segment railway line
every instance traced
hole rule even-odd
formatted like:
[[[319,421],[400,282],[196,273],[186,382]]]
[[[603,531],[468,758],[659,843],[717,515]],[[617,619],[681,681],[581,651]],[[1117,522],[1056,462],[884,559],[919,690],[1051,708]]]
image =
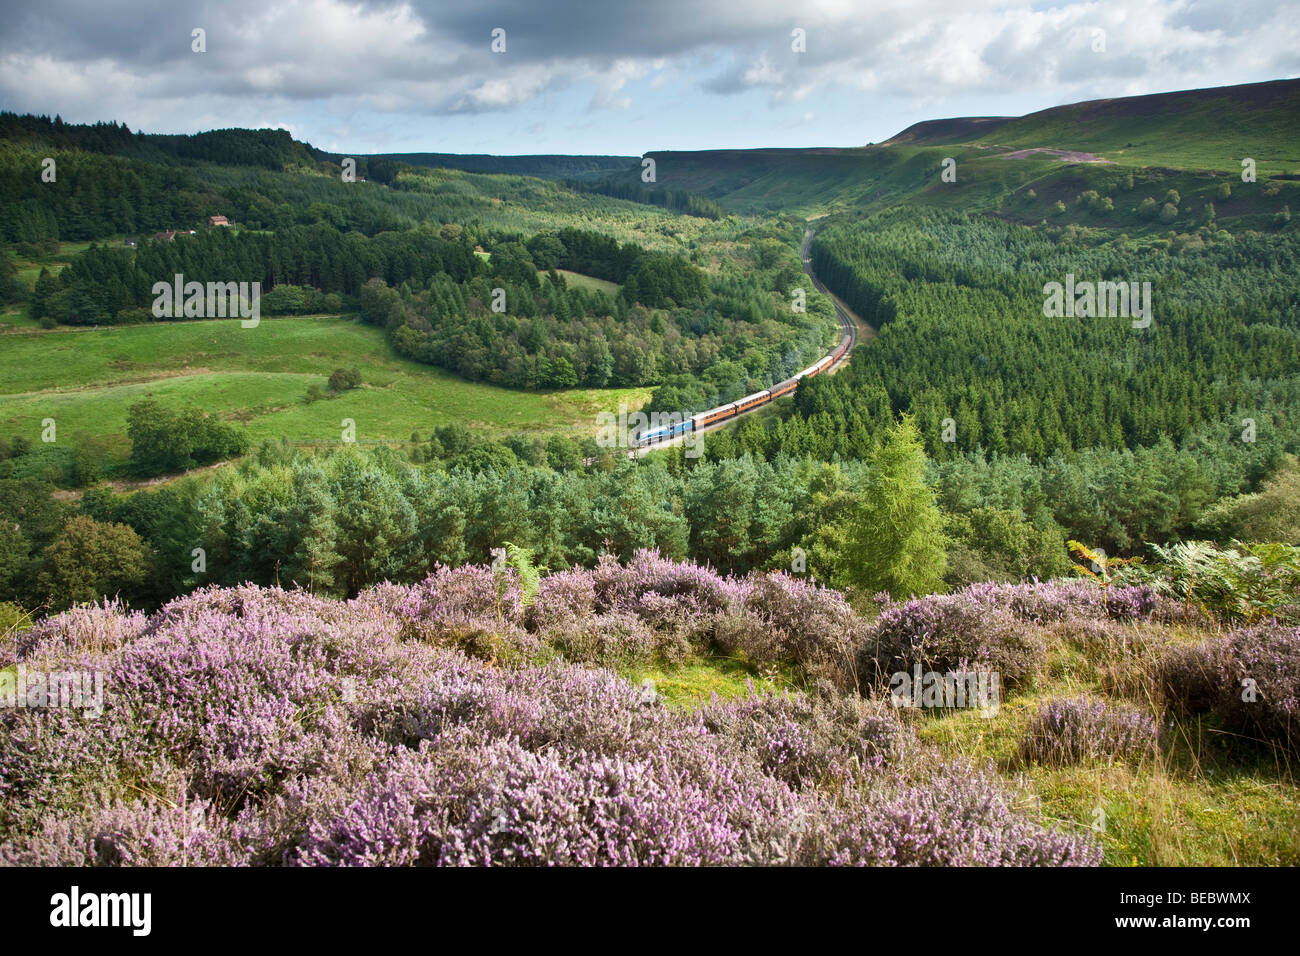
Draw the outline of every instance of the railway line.
[[[847,361],[852,350],[857,345],[858,333],[856,324],[825,286],[818,280],[813,270],[810,254],[814,231],[807,228],[801,250],[802,264],[814,287],[831,298],[842,332],[839,342],[833,351],[791,378],[731,403],[725,404],[673,423],[648,428],[635,436],[629,456],[641,456],[649,451],[682,443],[689,434],[698,434],[721,427],[741,416],[752,412],[779,398],[793,394],[802,380],[821,373],[834,371]]]

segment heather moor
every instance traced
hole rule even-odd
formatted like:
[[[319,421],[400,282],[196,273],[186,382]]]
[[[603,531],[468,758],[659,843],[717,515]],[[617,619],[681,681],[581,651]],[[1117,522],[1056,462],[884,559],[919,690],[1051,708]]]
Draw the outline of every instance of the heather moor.
[[[1050,16],[997,2],[965,9],[699,9],[585,11],[561,2],[544,20],[510,2],[487,2],[482,21],[424,4],[263,3],[165,13],[54,0],[46,14],[17,13],[0,47],[0,857],[4,867],[596,866],[1273,867],[1300,863],[1300,241],[1300,84],[1291,21],[1263,6],[1229,24],[1170,3],[1063,6]]]

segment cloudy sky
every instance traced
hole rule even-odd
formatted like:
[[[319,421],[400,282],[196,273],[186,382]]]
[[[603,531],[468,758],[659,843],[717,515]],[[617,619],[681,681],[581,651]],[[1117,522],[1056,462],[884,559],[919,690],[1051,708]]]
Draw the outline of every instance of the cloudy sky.
[[[1117,0],[1113,2],[1003,2],[999,0],[736,0],[713,4],[683,0],[390,0],[23,0],[0,0],[0,109],[61,115],[68,121],[118,120],[148,132],[188,132],[221,127],[282,127],[324,149],[356,153],[412,151],[639,154],[649,150],[773,146],[848,146],[880,141],[918,120],[959,115],[1013,115],[1080,100],[1300,76],[1300,2],[1241,0]],[[205,30],[206,53],[193,52],[195,28]],[[505,52],[493,52],[493,31],[504,30]],[[803,52],[795,52],[795,30],[803,31]]]

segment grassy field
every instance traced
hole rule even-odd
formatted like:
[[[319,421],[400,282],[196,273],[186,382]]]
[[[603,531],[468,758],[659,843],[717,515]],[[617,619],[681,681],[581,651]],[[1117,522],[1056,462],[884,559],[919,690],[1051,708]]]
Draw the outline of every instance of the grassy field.
[[[618,294],[620,287],[617,283],[601,279],[564,269],[556,269],[557,273],[564,277],[569,288],[581,288],[588,291],[603,291],[612,301]],[[544,277],[547,273],[539,270],[539,278]]]
[[[344,417],[354,419],[357,440],[407,440],[414,431],[426,436],[433,427],[458,422],[484,432],[552,431],[579,434],[593,431],[596,412],[624,403],[637,408],[648,398],[649,389],[590,390],[532,393],[467,382],[447,372],[403,359],[391,349],[381,330],[336,316],[264,319],[256,329],[243,329],[237,321],[195,321],[107,329],[12,332],[5,336],[0,369],[0,433],[21,433],[37,440],[43,418],[53,417],[66,438],[111,436],[112,455],[126,457],[125,427],[127,406],[149,395],[170,406],[198,407],[246,424],[253,438],[329,441],[339,438]],[[363,381],[361,389],[309,403],[305,400],[309,385],[325,386],[329,374],[338,367],[358,367]]]
[[[788,685],[779,675],[760,675],[744,663],[730,658],[718,657],[694,660],[674,666],[635,665],[621,670],[620,675],[638,684],[643,684],[648,681],[669,705],[692,708],[707,704],[715,694],[722,699],[744,697],[751,693],[765,693],[779,691]]]
[[[26,303],[17,303],[0,307],[0,334],[13,331],[39,329],[39,323],[31,317],[29,308]]]
[[[93,243],[89,241],[60,243],[56,253],[29,258],[21,256],[13,246],[5,251],[17,268],[18,276],[29,288],[33,286],[42,268],[48,268],[50,272],[57,274],[76,255],[86,250]],[[101,244],[112,243],[113,239],[102,240]]]

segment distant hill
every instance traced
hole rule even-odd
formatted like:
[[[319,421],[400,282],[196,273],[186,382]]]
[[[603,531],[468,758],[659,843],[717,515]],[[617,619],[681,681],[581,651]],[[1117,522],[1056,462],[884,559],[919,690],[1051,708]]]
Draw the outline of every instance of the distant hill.
[[[917,122],[883,143],[855,148],[758,149],[648,152],[656,164],[654,182],[643,183],[641,157],[612,155],[396,153],[368,155],[324,152],[280,129],[225,129],[189,135],[141,134],[115,122],[77,126],[56,118],[0,113],[0,142],[17,144],[28,150],[76,149],[173,166],[202,162],[277,170],[307,167],[330,173],[345,155],[356,159],[358,177],[394,185],[404,167],[439,168],[475,174],[506,174],[552,180],[582,189],[715,218],[726,213],[787,212],[806,215],[852,211],[901,202],[998,208],[1007,196],[1032,191],[1042,201],[1025,204],[1016,215],[1037,221],[1060,200],[1071,204],[1081,192],[1114,187],[1107,176],[1171,179],[1164,189],[1185,187],[1180,178],[1239,174],[1243,158],[1253,158],[1260,178],[1300,179],[1300,83],[1299,79],[1091,101],[1050,108],[1021,117],[957,117]],[[962,190],[936,189],[938,165],[950,157],[960,164]],[[1219,215],[1271,216],[1276,210],[1239,206],[1218,206]]]
[[[884,145],[945,145],[951,143],[964,143],[986,135],[1012,121],[1015,117],[966,117],[923,121],[914,124],[888,140]]]
[[[1262,167],[1282,168],[1300,173],[1300,79],[1082,102],[1048,109],[981,128],[979,118],[943,121],[952,124],[966,124],[970,135],[961,138],[931,142],[979,142],[1017,148],[1044,147],[1091,152],[1126,165],[1164,165],[1182,168],[1238,169],[1241,158],[1250,156]]]
[[[1290,180],[1300,175],[1300,80],[1281,81],[1084,102],[1044,110],[1022,117],[958,117],[917,122],[883,143],[856,148],[758,149],[647,152],[656,162],[656,188],[690,192],[715,200],[731,212],[787,211],[813,214],[904,201],[944,204],[990,203],[1033,182],[1038,193],[1068,199],[1094,186],[1105,170],[1150,168],[1152,176],[1236,174],[1246,156],[1255,160],[1259,176]],[[939,164],[951,156],[961,165],[961,182],[976,189],[935,190]],[[617,175],[618,182],[639,181],[639,165]],[[1042,211],[1035,206],[1023,210],[1036,216]]]
[[[148,134],[131,131],[126,124],[103,122],[92,124],[67,124],[57,117],[25,115],[3,112],[0,116],[0,141],[30,147],[85,151],[161,163],[179,163],[203,161],[235,166],[255,166],[270,169],[282,169],[288,166],[317,164],[327,156],[307,143],[296,141],[285,129],[221,129],[192,134]]]
[[[833,200],[878,175],[881,164],[891,164],[897,159],[876,148],[758,149],[689,151],[651,151],[645,156],[655,160],[656,188],[683,191],[718,200],[726,209],[745,212],[807,209]],[[625,177],[640,182],[640,166]]]
[[[625,171],[638,166],[639,156],[575,155],[540,154],[536,155],[506,155],[435,153],[389,153],[364,157],[368,159],[381,159],[418,166],[453,169],[471,172],[522,175],[548,179],[577,180],[606,178],[615,173]]]

